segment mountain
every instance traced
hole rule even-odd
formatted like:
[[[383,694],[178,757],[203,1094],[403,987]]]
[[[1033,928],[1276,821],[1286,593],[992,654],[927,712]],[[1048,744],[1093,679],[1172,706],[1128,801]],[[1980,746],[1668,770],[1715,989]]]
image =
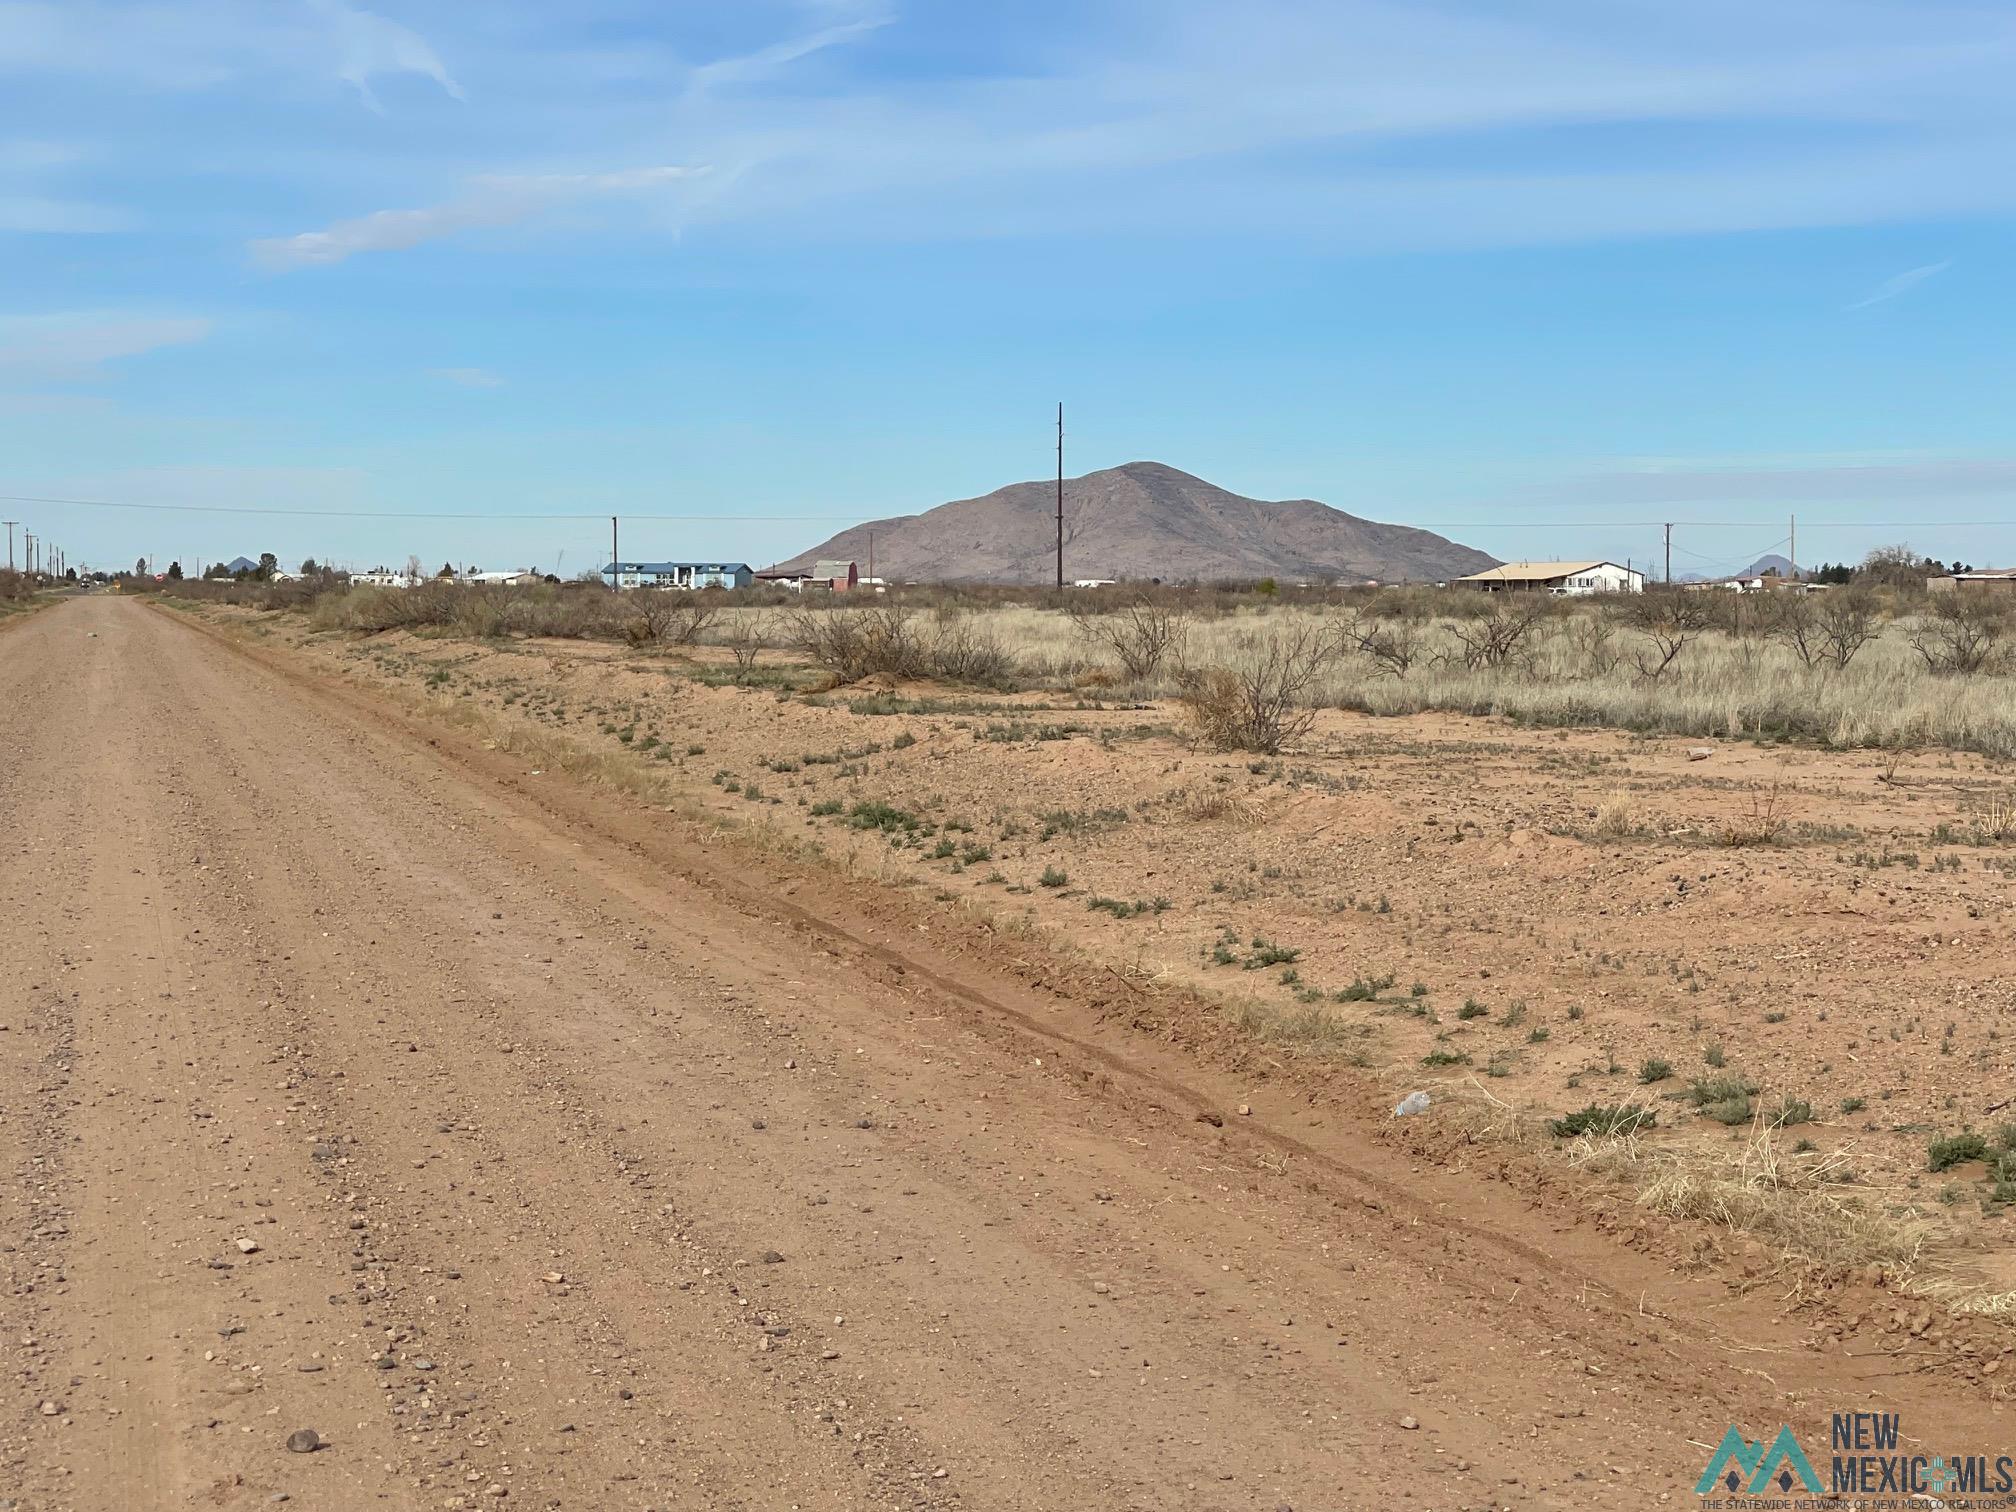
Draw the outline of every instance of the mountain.
[[[1789,578],[1794,574],[1794,565],[1788,558],[1780,554],[1772,553],[1761,557],[1736,576],[1749,577],[1772,575]]]
[[[1291,581],[1347,579],[1438,581],[1496,565],[1495,558],[1427,531],[1366,520],[1309,499],[1273,502],[1245,498],[1159,462],[1136,462],[1065,481],[1065,578],[1200,580],[1275,578]],[[778,567],[803,570],[816,560],[852,558],[867,576],[872,533],[874,572],[893,581],[1045,583],[1055,578],[1055,483],[1041,481],[1012,484],[982,497],[951,502],[919,514],[872,521],[847,529]]]

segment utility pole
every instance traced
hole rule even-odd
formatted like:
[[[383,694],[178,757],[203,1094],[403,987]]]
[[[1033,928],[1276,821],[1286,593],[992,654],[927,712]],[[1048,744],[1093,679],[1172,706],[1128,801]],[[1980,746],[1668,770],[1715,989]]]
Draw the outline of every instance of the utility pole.
[[[14,530],[19,521],[0,521],[0,523],[5,525],[8,535],[8,571],[13,571],[15,566],[14,553]]]
[[[1672,524],[1669,522],[1664,524],[1665,552],[1664,580],[1667,585],[1672,584],[1671,557],[1672,546],[1671,539]]]
[[[1064,543],[1063,512],[1064,480],[1064,408],[1061,400],[1058,405],[1057,424],[1056,522],[1056,586],[1061,601],[1064,588],[1063,549]]]
[[[1796,582],[1799,576],[1797,564],[1796,525],[1796,514],[1790,517],[1789,556],[1791,564],[1791,579]]]
[[[31,576],[34,572],[34,538],[32,532],[24,531],[24,549],[25,569]]]
[[[874,550],[874,534],[872,530],[867,533],[868,576],[871,580],[875,578]]]
[[[612,592],[620,587],[620,554],[618,542],[618,518],[612,514],[611,519],[612,544],[611,551],[611,584]]]

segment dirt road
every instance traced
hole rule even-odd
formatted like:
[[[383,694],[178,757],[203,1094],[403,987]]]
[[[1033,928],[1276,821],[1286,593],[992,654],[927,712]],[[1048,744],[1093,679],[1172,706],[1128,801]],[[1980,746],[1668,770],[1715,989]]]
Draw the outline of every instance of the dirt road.
[[[568,793],[442,732],[437,744],[356,694],[283,673],[140,601],[97,596],[50,609],[0,636],[0,1024],[0,1242],[11,1389],[0,1439],[0,1504],[31,1508],[301,1507],[1311,1509],[1681,1505],[1731,1419],[1755,1436],[1852,1408],[1904,1411],[1906,1435],[1997,1436],[1990,1408],[1853,1334],[1820,1356],[1770,1294],[1687,1277],[1499,1184],[1437,1170],[1306,1109],[1232,1110],[1236,1090],[973,961],[853,915],[837,881],[774,880],[633,805]]]

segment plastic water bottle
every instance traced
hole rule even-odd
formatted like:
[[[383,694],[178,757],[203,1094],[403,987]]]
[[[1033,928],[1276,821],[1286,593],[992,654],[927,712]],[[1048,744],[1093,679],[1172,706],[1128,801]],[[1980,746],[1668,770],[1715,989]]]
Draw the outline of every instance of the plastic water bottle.
[[[1417,1090],[1407,1095],[1393,1110],[1393,1117],[1401,1117],[1418,1114],[1427,1111],[1430,1106],[1430,1098],[1428,1092]]]

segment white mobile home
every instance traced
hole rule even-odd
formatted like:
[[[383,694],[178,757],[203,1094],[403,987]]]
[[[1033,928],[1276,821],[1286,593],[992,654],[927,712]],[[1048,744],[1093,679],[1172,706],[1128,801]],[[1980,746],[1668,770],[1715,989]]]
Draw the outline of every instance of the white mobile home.
[[[1582,595],[1615,592],[1644,592],[1645,576],[1641,571],[1606,561],[1514,562],[1456,579],[1453,586],[1493,592],[1526,591],[1565,595]]]

